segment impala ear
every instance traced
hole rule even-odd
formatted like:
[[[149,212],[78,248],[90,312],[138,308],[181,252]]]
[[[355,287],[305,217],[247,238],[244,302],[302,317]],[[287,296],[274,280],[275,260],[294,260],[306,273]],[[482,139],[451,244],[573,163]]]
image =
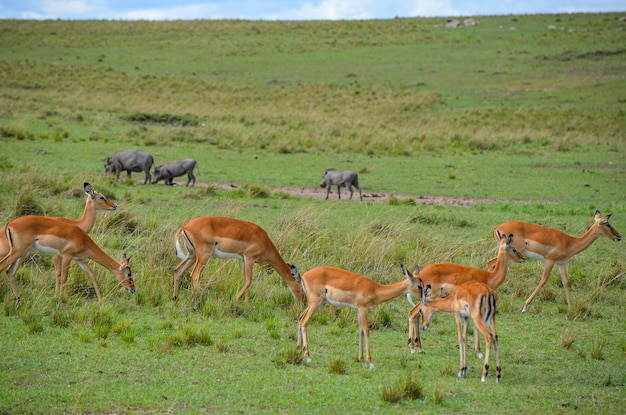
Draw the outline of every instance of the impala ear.
[[[293,264],[288,264],[290,268],[290,271],[292,276],[296,281],[297,283],[301,283],[301,277],[299,271],[296,266],[292,265]]]
[[[596,210],[594,214],[594,215],[596,219],[601,216],[601,212],[598,210]]]
[[[420,270],[419,266],[417,265],[415,265],[414,270],[414,274],[419,274]]]
[[[422,300],[422,304],[427,304],[432,294],[432,289],[430,285],[427,285],[423,290]]]
[[[509,235],[506,242],[508,243],[506,244],[511,244],[513,240],[513,234],[509,234]]]
[[[93,187],[88,183],[86,182],[84,182],[84,192],[93,199],[94,197],[95,199],[94,191]]]

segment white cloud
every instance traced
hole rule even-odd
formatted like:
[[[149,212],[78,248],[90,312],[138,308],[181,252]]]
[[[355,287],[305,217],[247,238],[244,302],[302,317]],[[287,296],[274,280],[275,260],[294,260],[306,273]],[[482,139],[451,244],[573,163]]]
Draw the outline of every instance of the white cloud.
[[[142,20],[205,19],[322,20],[382,19],[401,17],[469,16],[495,14],[518,14],[582,12],[602,12],[626,10],[625,0],[558,0],[553,2],[542,0],[448,0],[8,0],[0,0],[0,18],[35,19],[107,19]]]
[[[190,4],[181,6],[157,8],[139,8],[114,14],[113,19],[130,20],[183,20],[206,19],[218,19],[223,18],[216,9],[209,4]]]
[[[93,16],[97,18],[103,18],[106,13],[105,1],[101,0],[96,1],[84,0],[45,0],[40,3],[40,14],[46,16],[46,18],[56,18],[63,15],[66,18],[81,18],[84,16]]]
[[[462,12],[454,7],[452,5],[449,0],[418,0],[411,2],[413,5],[410,12],[410,17],[424,17],[447,16],[453,16],[462,14]]]

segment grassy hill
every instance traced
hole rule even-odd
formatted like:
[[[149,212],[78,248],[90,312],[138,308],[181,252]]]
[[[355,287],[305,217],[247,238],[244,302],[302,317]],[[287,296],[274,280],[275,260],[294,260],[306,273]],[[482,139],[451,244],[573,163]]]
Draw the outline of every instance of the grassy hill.
[[[210,260],[195,291],[186,275],[177,307],[171,302],[173,269],[181,262],[174,254],[173,236],[178,226],[199,215],[224,215],[252,221],[264,227],[284,258],[304,272],[318,265],[338,266],[387,284],[401,281],[400,262],[410,267],[448,261],[480,268],[494,255],[493,227],[514,218],[582,235],[591,224],[595,209],[612,214],[611,224],[625,232],[626,25],[620,13],[603,14],[474,16],[478,26],[448,28],[444,19],[405,18],[365,21],[170,21],[0,21],[0,225],[24,214],[81,217],[85,180],[119,204],[119,211],[99,215],[91,237],[115,260],[128,252],[138,292],[130,296],[104,268],[93,264],[105,302],[98,304],[89,279],[75,264],[70,268],[69,295],[55,297],[52,256],[32,254],[17,273],[23,301],[18,305],[8,284],[0,284],[0,413],[434,413],[614,413],[622,407],[626,380],[625,257],[622,244],[600,239],[572,260],[569,269],[574,308],[568,311],[557,270],[525,314],[519,312],[542,275],[543,261],[511,266],[506,282],[498,289],[498,333],[502,347],[503,384],[479,383],[482,361],[470,356],[467,379],[457,379],[458,352],[452,315],[440,314],[423,338],[426,355],[411,355],[406,345],[408,304],[401,297],[370,311],[372,353],[377,370],[362,369],[357,360],[358,337],[355,310],[323,306],[308,327],[313,363],[305,365],[296,346],[297,319],[303,309],[294,303],[280,276],[256,264],[248,302],[233,299],[244,281],[239,260]],[[198,160],[197,187],[144,185],[141,172],[128,181],[104,175],[103,160],[117,151],[131,147],[151,152],[157,164],[190,156]],[[318,189],[322,172],[329,166],[356,169],[365,194],[390,194],[388,203],[315,200],[290,196],[282,188]],[[420,204],[420,196],[473,200],[471,204]]]

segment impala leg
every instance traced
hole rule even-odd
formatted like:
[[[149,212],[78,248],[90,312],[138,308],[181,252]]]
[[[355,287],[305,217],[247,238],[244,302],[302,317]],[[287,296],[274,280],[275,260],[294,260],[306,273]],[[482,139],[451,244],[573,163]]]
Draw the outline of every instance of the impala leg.
[[[245,300],[248,301],[249,299],[249,294],[248,290],[252,282],[253,269],[254,261],[246,257],[243,258],[244,278],[244,282],[243,286],[236,296],[237,301],[245,294]]]
[[[479,331],[475,326],[474,328],[474,349],[478,358],[480,359],[484,357],[480,349],[480,342],[479,335]]]
[[[62,257],[59,255],[55,255],[54,257],[55,271],[55,292],[57,295],[61,295],[62,283]]]
[[[365,347],[365,352],[368,364],[370,369],[374,369],[375,367],[372,361],[370,348],[369,337],[369,325],[367,315],[367,309],[358,311],[358,316],[360,331],[359,358],[362,365],[366,368],[366,364],[364,360],[364,345]]]
[[[457,312],[456,317],[457,333],[459,346],[460,360],[460,365],[459,370],[458,377],[464,377],[466,373],[467,368],[466,361],[466,350],[467,320],[461,316]]]
[[[6,268],[6,275],[9,283],[16,297],[18,303],[21,302],[21,298],[19,290],[17,283],[16,276],[17,271],[21,263],[23,258],[18,258]]]
[[[526,301],[523,307],[522,312],[526,312],[528,307],[535,297],[546,283],[552,269],[556,262],[551,260],[546,260],[546,264],[543,273],[542,278],[539,284],[535,289],[530,296]]]
[[[499,383],[501,382],[502,371],[500,363],[499,354],[499,339],[496,333],[495,324],[495,320],[494,320],[492,329],[493,337],[493,342],[494,350],[496,361],[496,382]]]
[[[200,276],[210,257],[210,255],[202,253],[196,253],[196,259],[194,267],[191,274],[191,279],[192,285],[194,289],[199,289],[199,280]]]
[[[63,257],[59,256],[61,259],[59,271],[60,272],[59,281],[58,294],[61,296],[64,292],[67,293],[67,282],[69,271],[70,265],[72,260],[72,256]],[[56,261],[56,256],[55,257],[55,263]]]
[[[568,306],[568,310],[572,310],[572,302],[569,289],[567,269],[567,265],[568,264],[565,263],[561,264],[557,264],[557,267],[559,271],[564,289]]]
[[[311,359],[308,344],[307,329],[308,323],[310,319],[322,303],[323,298],[320,300],[308,301],[308,306],[302,314],[299,320],[299,330],[298,347],[302,346],[302,349],[307,361],[307,363],[311,363]]]
[[[76,261],[82,270],[88,274],[91,280],[93,285],[99,302],[102,302],[102,297],[99,289],[97,283],[96,277],[95,275],[89,266],[85,263],[80,261]],[[69,269],[69,265],[68,263],[66,269]],[[67,274],[64,276],[67,277]]]
[[[490,332],[492,339],[492,343],[494,348],[494,352],[496,361],[496,382],[499,383],[501,382],[501,377],[502,373],[499,356],[499,339],[497,335],[495,319],[495,316],[491,318],[489,329],[490,327]]]
[[[459,346],[459,350],[460,360],[459,368],[458,377],[464,377],[466,369],[464,355],[464,341],[463,330],[464,330],[460,315],[456,315],[457,334],[457,338]]]
[[[189,255],[174,269],[174,296],[173,301],[177,302],[179,294],[180,285],[182,277],[192,264],[195,259],[195,255]]]
[[[413,307],[409,313],[409,339],[408,343],[411,350],[411,353],[415,353],[415,344],[417,344],[418,350],[420,354],[424,353],[421,342],[420,329],[419,331],[420,302],[417,305]]]
[[[478,319],[474,322],[475,326],[476,332],[480,331],[485,339],[486,345],[486,349],[484,359],[484,363],[482,373],[481,381],[486,382],[488,374],[489,368],[489,357],[491,345],[494,337],[489,329],[481,319]]]

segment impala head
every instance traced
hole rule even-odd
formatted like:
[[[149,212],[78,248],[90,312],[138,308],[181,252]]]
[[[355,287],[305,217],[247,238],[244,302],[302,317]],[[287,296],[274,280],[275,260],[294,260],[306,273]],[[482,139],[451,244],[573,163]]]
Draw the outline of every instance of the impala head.
[[[406,267],[401,263],[401,269],[404,276],[406,278],[410,281],[409,292],[407,294],[407,298],[412,305],[414,305],[410,297],[412,295],[418,298],[422,298],[423,287],[423,283],[421,279],[416,276],[419,274],[419,268],[416,264],[414,273],[410,273]]]
[[[597,211],[596,209],[594,218],[597,229],[598,234],[609,238],[617,242],[621,241],[621,234],[609,223],[609,219],[613,215],[609,214],[603,217],[598,209]]]
[[[514,238],[513,234],[508,235],[502,234],[500,237],[500,241],[499,256],[503,254],[507,256],[508,260],[519,263],[524,263],[527,259],[522,252],[512,245],[513,239]]]
[[[120,281],[126,288],[130,294],[135,293],[135,287],[131,269],[128,264],[129,264],[130,258],[124,253],[123,257],[120,263],[120,270],[123,277]]]
[[[432,294],[432,290],[430,285],[426,285],[423,290],[420,305],[420,309],[419,311],[422,316],[422,330],[426,330],[432,321],[435,315],[435,311],[430,307],[428,307],[428,303],[430,300]]]
[[[106,197],[101,193],[94,190],[92,186],[88,183],[84,181],[84,191],[87,196],[89,196],[97,211],[98,210],[108,210],[113,211],[117,210],[117,205]]]
[[[307,297],[303,281],[297,267],[291,264],[288,264],[290,268],[291,275],[299,285],[300,289],[300,293],[293,293],[297,300],[300,300],[305,306],[307,303]]]

